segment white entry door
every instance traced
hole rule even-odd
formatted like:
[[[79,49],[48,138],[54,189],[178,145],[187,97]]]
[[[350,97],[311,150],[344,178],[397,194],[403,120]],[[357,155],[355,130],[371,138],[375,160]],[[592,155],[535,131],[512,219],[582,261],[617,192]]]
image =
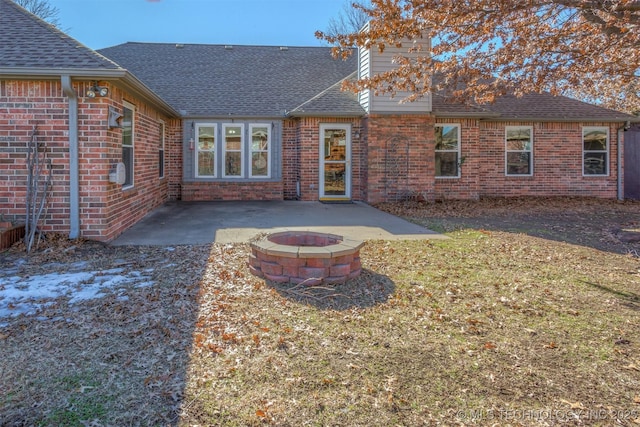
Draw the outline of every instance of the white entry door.
[[[319,181],[320,193],[319,195],[321,200],[351,200],[351,141],[350,136],[352,127],[348,124],[322,124],[320,127],[320,174]]]

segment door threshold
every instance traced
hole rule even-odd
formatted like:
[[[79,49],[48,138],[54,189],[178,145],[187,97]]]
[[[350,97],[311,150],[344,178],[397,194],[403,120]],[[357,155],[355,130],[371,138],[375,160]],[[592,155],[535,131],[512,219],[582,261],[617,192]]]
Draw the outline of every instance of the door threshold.
[[[349,198],[343,198],[345,199],[337,198],[330,198],[332,199],[326,198],[321,198],[318,200],[322,203],[329,204],[348,204],[353,203],[353,200]]]

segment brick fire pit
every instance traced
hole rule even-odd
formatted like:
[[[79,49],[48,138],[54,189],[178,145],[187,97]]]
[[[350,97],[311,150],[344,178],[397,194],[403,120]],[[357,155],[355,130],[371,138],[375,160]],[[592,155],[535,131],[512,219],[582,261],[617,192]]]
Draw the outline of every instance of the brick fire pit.
[[[331,284],[340,284],[361,274],[361,264],[358,252],[365,242],[359,241],[332,234],[304,231],[289,231],[271,234],[260,240],[251,243],[251,252],[249,266],[251,273],[259,277],[278,283],[304,284],[310,286],[314,286],[322,283]]]

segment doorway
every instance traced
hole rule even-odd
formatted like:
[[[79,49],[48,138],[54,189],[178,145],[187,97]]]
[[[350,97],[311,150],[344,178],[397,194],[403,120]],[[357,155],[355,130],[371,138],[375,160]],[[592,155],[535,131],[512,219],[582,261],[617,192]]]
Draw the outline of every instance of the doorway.
[[[348,124],[321,124],[320,129],[320,171],[319,184],[320,190],[319,194],[320,200],[333,201],[344,201],[351,200],[351,126]]]

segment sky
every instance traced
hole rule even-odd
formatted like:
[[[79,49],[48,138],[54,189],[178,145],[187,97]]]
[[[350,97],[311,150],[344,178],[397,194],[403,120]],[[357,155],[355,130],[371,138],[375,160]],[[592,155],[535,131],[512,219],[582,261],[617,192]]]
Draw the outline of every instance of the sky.
[[[348,0],[48,0],[49,4],[59,10],[60,27],[69,35],[83,44],[95,50],[131,41],[140,42],[152,42],[247,45],[303,46],[322,46],[327,44],[314,37],[315,30],[325,30],[331,18],[338,17]]]

